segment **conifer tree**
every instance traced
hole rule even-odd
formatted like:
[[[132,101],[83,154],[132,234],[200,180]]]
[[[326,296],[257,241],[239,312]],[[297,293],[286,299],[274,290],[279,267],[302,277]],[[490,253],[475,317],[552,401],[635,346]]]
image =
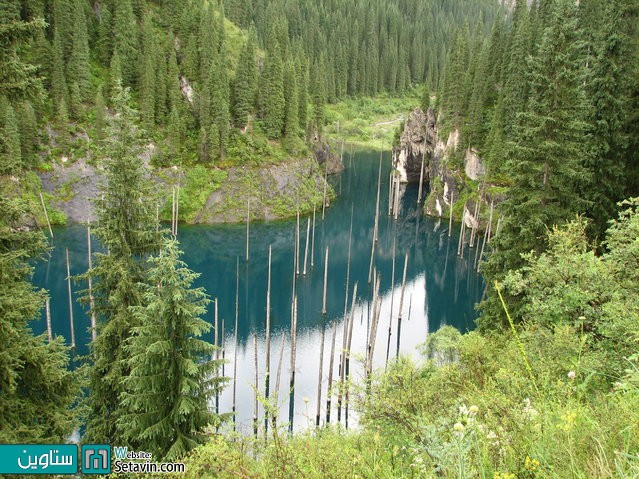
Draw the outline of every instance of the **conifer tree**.
[[[143,50],[140,63],[139,83],[140,111],[141,118],[145,129],[151,131],[155,124],[156,96],[156,90],[160,84],[165,81],[165,74],[158,78],[156,75],[156,47],[151,16],[147,15],[144,20],[142,27],[142,42]]]
[[[38,126],[35,112],[30,101],[24,101],[20,104],[19,109],[18,120],[21,139],[21,155],[25,166],[30,167],[35,165],[36,161],[36,157],[35,155],[38,142]]]
[[[27,212],[27,205],[19,199],[11,198],[3,193],[0,197],[0,209],[3,213],[0,217],[0,402],[2,409],[0,416],[0,443],[63,443],[77,424],[77,412],[72,408],[80,393],[82,371],[71,372],[68,368],[69,358],[69,348],[64,345],[64,340],[61,336],[49,343],[45,335],[34,336],[29,322],[39,318],[46,298],[45,290],[36,290],[30,282],[34,270],[30,262],[43,257],[46,247],[46,241],[41,231],[23,227],[33,219]]]
[[[95,104],[94,108],[95,112],[95,122],[94,122],[96,138],[100,140],[104,139],[105,134],[106,120],[106,107],[104,98],[103,93],[103,88],[104,87],[100,86],[97,91],[95,100]]]
[[[62,40],[57,28],[55,28],[53,39],[51,74],[51,93],[56,106],[59,111],[61,102],[65,102],[65,108],[68,95],[68,91],[65,74],[64,61],[64,53],[62,47]]]
[[[530,100],[517,128],[515,139],[508,147],[508,169],[513,182],[504,205],[504,219],[502,231],[495,239],[495,251],[491,257],[489,274],[499,271],[505,271],[521,266],[521,253],[542,249],[546,227],[560,223],[572,217],[575,211],[583,211],[585,203],[580,191],[587,178],[587,173],[583,166],[584,110],[585,100],[580,69],[582,62],[575,6],[573,0],[555,0],[549,25],[545,28],[538,53],[531,61],[531,91]]]
[[[615,217],[616,204],[627,196],[637,194],[630,185],[639,168],[636,161],[639,157],[630,143],[637,140],[630,123],[636,124],[636,117],[632,119],[634,109],[630,98],[637,92],[639,67],[637,45],[637,21],[639,14],[639,3],[634,0],[612,0],[605,5],[594,4],[601,9],[595,16],[582,18],[586,25],[601,25],[595,32],[592,43],[589,47],[593,53],[589,61],[593,64],[588,72],[587,93],[591,104],[589,126],[591,148],[588,155],[587,165],[592,174],[593,183],[585,187],[585,193],[590,201],[589,215],[594,221],[592,228],[594,234],[602,237],[609,221]]]
[[[83,6],[84,2],[81,0],[74,0],[73,5],[73,40],[71,54],[67,69],[67,78],[72,84],[76,82],[79,92],[79,98],[76,100],[81,103],[89,99],[90,95],[90,58],[86,18]]]
[[[179,113],[182,103],[181,99],[180,80],[180,73],[177,61],[176,51],[174,46],[175,40],[173,34],[169,33],[166,40],[167,72],[166,85],[169,111],[172,112],[175,110]]]
[[[299,133],[299,121],[298,117],[299,113],[298,92],[296,77],[296,69],[294,64],[289,63],[286,68],[284,84],[286,102],[285,113],[284,136],[291,138],[297,137]]]
[[[243,47],[239,59],[232,85],[231,93],[232,97],[232,115],[234,125],[239,128],[244,128],[248,120],[248,116],[252,110],[257,71],[256,67],[255,46],[252,35],[250,35]]]
[[[298,113],[298,123],[303,132],[306,131],[308,124],[308,105],[309,101],[308,88],[308,71],[306,63],[303,59],[300,59],[298,68],[297,77],[298,103],[299,110]]]
[[[117,55],[119,59],[123,84],[127,86],[131,86],[136,84],[138,68],[137,64],[139,55],[138,28],[132,6],[131,0],[118,0],[115,4],[115,9],[113,20],[114,51],[113,56]]]
[[[5,108],[2,129],[2,134],[0,138],[0,173],[6,174],[19,171],[23,169],[22,154],[20,135],[18,129],[18,124],[13,107],[9,103]]]
[[[211,128],[210,136],[212,156],[223,160],[225,156],[225,152],[228,141],[230,116],[229,111],[229,84],[226,72],[225,57],[225,52],[221,52],[217,60],[213,63],[211,73],[209,77],[210,88]]]
[[[98,19],[98,27],[96,47],[98,59],[103,66],[108,66],[113,52],[113,20],[111,7],[108,2],[102,2],[100,6],[100,13]]]
[[[276,42],[267,53],[264,70],[260,78],[260,115],[265,133],[271,139],[281,138],[283,130],[285,115],[284,82],[282,59],[280,55],[280,51],[279,44]]]
[[[86,433],[87,441],[124,444],[128,437],[118,421],[127,410],[121,404],[124,378],[128,376],[130,369],[124,343],[137,323],[129,307],[141,305],[143,301],[141,286],[146,280],[144,257],[159,250],[160,242],[156,227],[154,187],[146,174],[140,155],[142,151],[143,138],[136,111],[131,109],[128,89],[122,89],[120,82],[116,81],[112,101],[116,114],[111,118],[105,141],[104,159],[106,182],[96,202],[98,225],[94,233],[108,252],[96,255],[95,267],[89,272],[93,278],[94,313],[98,319],[98,337],[91,345],[93,363],[90,368],[90,393],[86,403],[90,412]]]
[[[199,275],[190,271],[180,259],[177,240],[165,240],[159,255],[149,258],[148,284],[143,291],[143,305],[131,308],[137,324],[126,344],[130,373],[125,380],[125,391],[122,404],[128,412],[119,419],[121,428],[126,431],[128,443],[138,445],[158,457],[172,460],[180,457],[204,441],[204,429],[217,420],[209,410],[208,401],[220,388],[223,380],[217,376],[221,360],[211,360],[213,346],[200,338],[212,328],[203,318],[209,300],[202,288],[193,288],[192,283]]]

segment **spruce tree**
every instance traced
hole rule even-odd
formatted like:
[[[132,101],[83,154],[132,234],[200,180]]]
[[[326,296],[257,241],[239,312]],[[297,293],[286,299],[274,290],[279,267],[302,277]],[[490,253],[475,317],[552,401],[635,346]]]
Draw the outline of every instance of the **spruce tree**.
[[[2,134],[0,138],[0,173],[5,174],[21,171],[23,167],[21,143],[18,127],[19,127],[13,107],[9,103],[4,111],[2,127]]]
[[[106,122],[106,107],[104,98],[103,93],[103,88],[101,85],[98,89],[95,100],[95,122],[94,120],[95,134],[97,139],[100,140],[104,139],[105,134]]]
[[[308,69],[304,59],[300,59],[297,75],[298,105],[299,109],[298,114],[298,123],[302,131],[305,132],[308,125],[308,105],[309,101],[308,86]]]
[[[239,128],[244,128],[248,120],[248,116],[252,110],[253,106],[253,100],[257,74],[255,45],[251,34],[243,47],[239,59],[238,64],[232,84],[231,94],[232,96],[232,116],[234,125]]]
[[[152,182],[147,176],[141,157],[144,140],[136,111],[131,109],[129,93],[116,81],[112,101],[116,115],[110,118],[103,155],[106,183],[102,188],[95,205],[98,221],[95,234],[107,252],[96,254],[95,266],[89,273],[93,279],[94,313],[98,319],[97,339],[91,344],[90,391],[87,403],[89,414],[86,433],[87,442],[125,444],[128,437],[118,421],[127,410],[121,404],[124,378],[128,376],[130,369],[124,343],[137,323],[129,307],[142,305],[143,299],[141,289],[146,280],[145,257],[159,249],[160,241],[156,223],[155,208],[157,203]]]
[[[613,0],[604,5],[594,5],[600,9],[595,16],[583,16],[584,26],[595,25],[600,27],[595,31],[589,48],[592,52],[588,74],[587,91],[590,103],[589,134],[590,149],[587,158],[587,166],[592,173],[592,183],[586,186],[584,193],[590,201],[589,215],[594,221],[591,230],[597,237],[602,237],[609,221],[615,217],[616,204],[627,196],[638,193],[629,185],[639,169],[635,160],[639,157],[631,144],[637,138],[629,124],[637,124],[632,102],[633,88],[637,91],[639,68],[637,46],[637,20],[639,13],[639,3],[634,0]]]
[[[229,84],[226,72],[225,56],[225,52],[221,52],[217,60],[213,63],[211,73],[209,77],[210,88],[211,130],[210,134],[211,148],[211,157],[224,159],[226,147],[228,142],[230,115],[229,110]]]
[[[113,55],[119,58],[123,84],[127,86],[131,86],[136,84],[138,68],[137,63],[139,59],[139,55],[138,28],[131,4],[131,0],[118,0],[115,4],[115,10],[113,18],[114,51]]]
[[[298,91],[296,79],[296,68],[294,64],[289,63],[286,68],[284,84],[286,101],[285,114],[284,133],[286,137],[293,138],[297,137],[299,134],[299,114]]]
[[[29,322],[40,317],[46,296],[45,290],[36,290],[30,282],[33,274],[32,261],[43,258],[46,248],[46,240],[40,230],[24,226],[34,220],[28,212],[28,205],[16,198],[11,198],[3,191],[0,197],[0,307],[0,402],[2,409],[0,416],[0,443],[64,443],[77,425],[77,411],[71,409],[80,394],[82,371],[71,372],[68,367],[70,351],[61,336],[49,343],[45,334],[34,336]]]
[[[62,40],[57,28],[55,28],[54,32],[52,52],[51,79],[51,92],[55,105],[58,110],[60,109],[60,105],[63,101],[66,107],[68,95],[68,90],[65,73],[64,62],[64,54],[62,46]]]
[[[122,403],[127,412],[119,420],[119,427],[127,433],[127,442],[151,451],[154,456],[171,460],[181,457],[205,440],[204,430],[208,425],[217,423],[215,416],[210,412],[208,402],[220,388],[223,381],[218,375],[221,360],[212,360],[213,346],[200,338],[212,328],[203,318],[209,301],[203,289],[192,287],[192,283],[199,275],[189,270],[181,260],[177,240],[165,240],[159,254],[149,259],[148,283],[143,292],[143,305],[131,308],[137,325],[125,345],[130,373],[124,380],[125,391]]]
[[[584,115],[585,99],[581,74],[582,61],[575,6],[573,0],[555,0],[549,25],[545,28],[538,53],[531,61],[531,95],[526,111],[521,114],[514,140],[507,146],[508,168],[512,183],[503,207],[504,219],[501,233],[496,236],[494,248],[487,271],[492,278],[497,273],[520,267],[522,263],[521,254],[532,250],[539,251],[543,249],[546,228],[566,221],[585,208],[586,204],[580,192],[588,177],[583,164],[583,149],[585,128]]]
[[[70,59],[67,68],[67,79],[72,83],[76,83],[79,91],[79,98],[76,100],[81,103],[88,100],[91,94],[90,87],[90,58],[87,27],[84,9],[84,2],[80,0],[73,1],[73,41]]]
[[[140,114],[145,129],[151,131],[155,124],[156,96],[156,90],[161,82],[165,82],[165,74],[160,78],[156,78],[156,49],[155,38],[151,16],[147,15],[144,20],[142,27],[142,43],[143,49],[140,64],[139,80]]]
[[[103,2],[100,6],[100,14],[98,18],[98,28],[96,46],[97,56],[101,64],[106,67],[110,64],[110,60],[113,52],[113,23],[112,10],[108,2]]]
[[[19,107],[18,120],[21,139],[21,155],[25,166],[30,167],[35,165],[37,160],[36,155],[36,148],[38,144],[38,128],[36,116],[34,109],[30,101],[23,101]]]
[[[263,128],[268,138],[273,139],[281,138],[283,130],[285,115],[284,81],[283,72],[283,67],[279,44],[275,42],[271,49],[267,52],[264,69],[260,79],[259,95],[260,99],[260,115]]]

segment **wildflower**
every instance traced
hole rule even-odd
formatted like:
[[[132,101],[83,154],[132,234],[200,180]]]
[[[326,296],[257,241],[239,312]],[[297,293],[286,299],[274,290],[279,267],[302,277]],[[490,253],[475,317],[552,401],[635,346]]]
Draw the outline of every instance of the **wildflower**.
[[[527,471],[534,471],[538,469],[540,465],[539,461],[535,459],[531,459],[528,455],[525,460],[525,467]]]
[[[526,417],[530,420],[531,420],[535,419],[538,415],[538,411],[533,407],[532,408],[531,402],[529,398],[525,398],[523,402],[524,402],[524,407],[522,411],[525,417]]]
[[[491,429],[486,436],[486,438],[491,446],[495,446],[493,447],[499,446],[500,443],[498,435],[493,431]]]
[[[462,432],[465,428],[465,426],[460,422],[456,422],[453,427],[454,431],[458,432]]]
[[[459,414],[464,416],[468,415],[469,411],[467,407],[464,405],[463,405],[459,407]]]
[[[516,479],[516,477],[514,474],[510,473],[502,472],[504,473],[499,473],[495,472],[493,476],[493,479]]]
[[[561,416],[562,423],[557,426],[563,431],[567,432],[573,429],[576,421],[577,415],[574,411],[569,411]]]
[[[479,410],[478,406],[474,405],[472,405],[469,409],[469,411],[471,415],[475,415],[477,414]]]
[[[575,371],[572,370],[568,372],[567,375],[570,380],[574,380],[576,375]]]

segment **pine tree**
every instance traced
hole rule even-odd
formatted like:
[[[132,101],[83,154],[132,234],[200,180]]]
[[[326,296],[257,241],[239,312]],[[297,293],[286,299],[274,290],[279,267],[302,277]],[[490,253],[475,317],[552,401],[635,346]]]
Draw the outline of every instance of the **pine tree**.
[[[30,167],[35,165],[37,160],[36,155],[36,150],[38,143],[38,126],[35,112],[30,101],[24,101],[20,104],[18,118],[19,128],[21,139],[21,155],[25,166]]]
[[[126,391],[121,404],[128,412],[119,419],[120,428],[126,431],[128,444],[137,444],[157,457],[172,460],[180,457],[204,441],[204,429],[217,420],[209,410],[208,401],[220,388],[223,381],[218,375],[221,360],[210,360],[214,346],[200,338],[212,328],[203,318],[209,301],[202,288],[192,288],[192,283],[199,275],[190,271],[180,259],[177,240],[166,240],[158,256],[149,258],[148,285],[144,291],[144,305],[131,308],[137,325],[126,345],[130,373],[124,382]]]
[[[149,132],[154,127],[155,123],[156,95],[156,89],[161,82],[165,82],[165,74],[160,78],[156,78],[156,49],[155,38],[153,30],[152,17],[148,14],[144,20],[142,27],[142,41],[143,51],[141,56],[139,78],[140,113],[143,125]]]
[[[583,166],[584,111],[585,101],[581,71],[582,61],[574,2],[570,0],[557,0],[552,10],[551,22],[545,29],[538,53],[531,61],[531,91],[530,100],[517,128],[515,140],[508,147],[508,170],[513,182],[504,205],[504,220],[501,234],[495,238],[495,249],[487,270],[490,275],[522,266],[520,253],[543,249],[546,228],[563,222],[584,209],[586,203],[579,193],[588,175]]]
[[[111,118],[105,141],[104,158],[106,182],[96,200],[98,223],[95,234],[108,253],[96,254],[95,266],[89,274],[93,276],[94,313],[98,319],[98,336],[91,346],[93,363],[89,369],[90,393],[86,403],[90,412],[85,438],[92,442],[126,444],[128,436],[118,425],[118,421],[127,410],[121,404],[124,378],[128,376],[130,369],[124,343],[137,323],[129,307],[142,305],[141,284],[146,282],[144,257],[158,250],[160,246],[155,214],[156,201],[153,184],[147,176],[140,155],[144,141],[139,124],[137,112],[131,109],[128,89],[122,89],[120,82],[115,83],[112,102],[116,114]]]
[[[0,219],[0,403],[2,407],[0,418],[0,443],[63,443],[77,425],[77,411],[72,408],[80,393],[82,371],[71,372],[68,368],[69,360],[69,348],[65,346],[63,338],[59,337],[49,343],[44,335],[34,336],[29,322],[40,317],[46,296],[45,290],[36,290],[30,282],[33,271],[32,261],[43,258],[46,248],[46,240],[40,230],[23,227],[34,219],[27,212],[27,206],[22,200],[9,198],[3,191],[0,197],[0,209],[3,213]]]
[[[4,117],[2,127],[2,134],[0,138],[0,173],[4,174],[16,172],[22,170],[23,166],[21,145],[20,136],[18,129],[18,124],[13,107],[9,103],[4,112]]]
[[[264,70],[260,78],[259,97],[260,95],[260,114],[263,128],[268,138],[273,139],[281,138],[284,126],[285,112],[284,83],[282,59],[280,55],[280,51],[279,44],[276,42],[266,56]]]
[[[299,135],[299,121],[298,116],[299,112],[298,93],[296,78],[296,69],[294,64],[289,63],[286,68],[284,84],[286,101],[284,131],[285,137],[294,138]]]
[[[225,152],[228,141],[230,116],[229,109],[229,84],[226,72],[225,57],[225,51],[219,54],[218,60],[213,63],[211,73],[209,77],[210,88],[211,128],[210,136],[211,146],[211,155],[223,160],[225,156]]]
[[[251,34],[243,47],[239,58],[238,65],[232,85],[231,93],[232,95],[232,115],[234,125],[239,128],[244,128],[248,120],[248,116],[252,110],[254,93],[257,75],[255,45]]]
[[[96,138],[100,140],[104,139],[105,135],[106,119],[106,107],[104,98],[103,93],[103,88],[101,85],[98,89],[95,100],[95,122],[94,122]]]
[[[67,69],[67,77],[69,82],[77,84],[79,92],[78,102],[84,102],[90,98],[90,58],[86,18],[83,6],[84,2],[80,0],[73,1],[73,45],[70,58]]]
[[[115,10],[113,18],[114,51],[113,55],[119,58],[123,84],[127,86],[131,86],[136,84],[138,68],[137,63],[139,58],[138,28],[131,4],[131,0],[118,0],[115,4]]]

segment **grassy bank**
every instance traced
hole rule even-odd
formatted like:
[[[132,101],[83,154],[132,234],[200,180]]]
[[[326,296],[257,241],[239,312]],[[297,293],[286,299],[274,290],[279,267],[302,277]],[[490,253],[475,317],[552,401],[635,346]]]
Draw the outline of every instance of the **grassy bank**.
[[[391,96],[386,94],[371,98],[367,97],[354,98],[326,106],[326,113],[327,125],[324,130],[332,141],[344,141],[352,145],[375,149],[390,149],[395,133],[409,112],[420,104],[421,89],[413,89],[402,96]]]

